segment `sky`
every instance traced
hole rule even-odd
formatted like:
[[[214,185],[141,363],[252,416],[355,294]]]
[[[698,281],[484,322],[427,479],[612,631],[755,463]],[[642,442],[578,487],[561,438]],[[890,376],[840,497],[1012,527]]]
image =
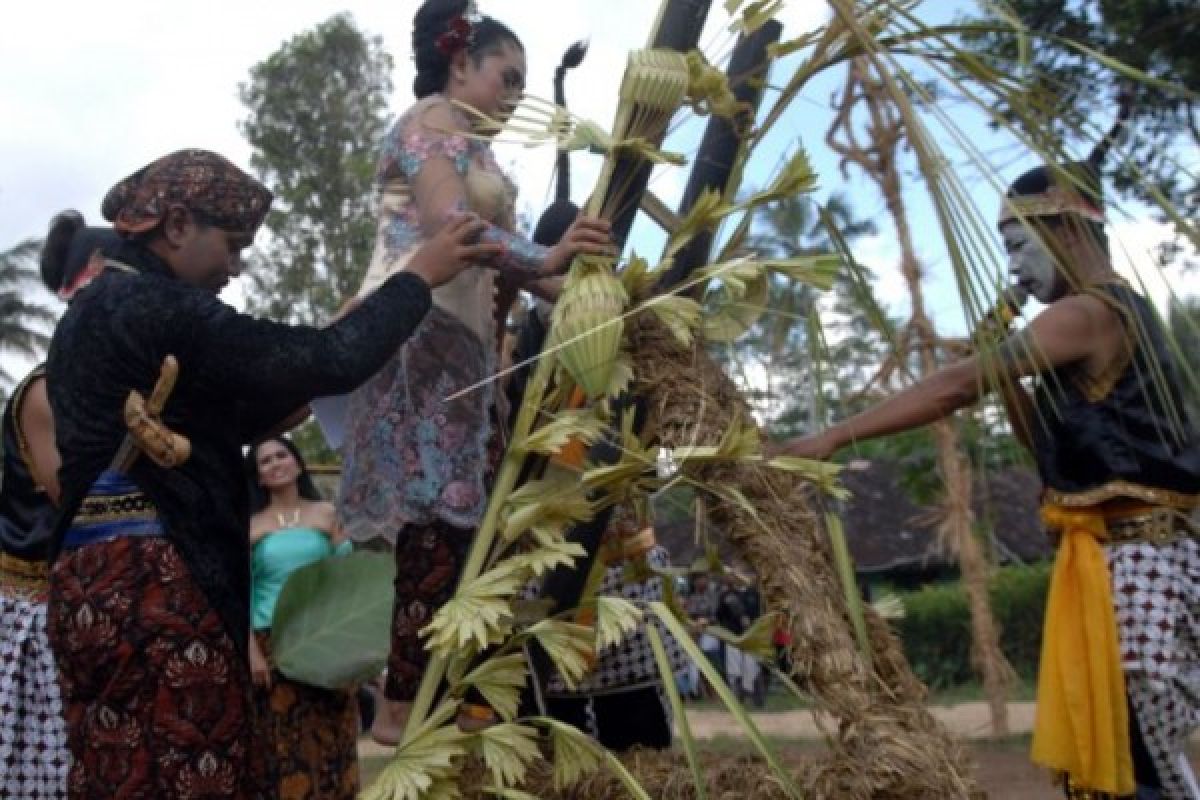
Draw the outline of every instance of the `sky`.
[[[294,35],[346,10],[364,31],[381,35],[396,64],[391,111],[398,114],[411,102],[412,67],[408,44],[416,2],[367,2],[363,0],[293,0],[286,4],[221,1],[164,4],[161,0],[111,0],[105,4],[46,0],[36,3],[4,3],[0,11],[0,129],[0,250],[44,232],[50,217],[64,208],[78,208],[92,224],[100,224],[99,200],[114,182],[156,157],[182,147],[207,147],[247,166],[251,150],[236,128],[246,113],[236,94],[252,67]],[[523,40],[528,55],[528,92],[550,97],[552,72],[567,45],[578,38],[591,40],[589,56],[567,79],[568,102],[573,112],[610,127],[615,109],[617,86],[628,50],[644,46],[658,6],[653,0],[483,0],[480,10],[507,22]],[[859,178],[843,178],[821,142],[829,117],[827,104],[837,79],[816,82],[778,127],[746,182],[766,183],[771,166],[798,141],[805,142],[823,179],[819,197],[839,189],[850,192],[860,215],[882,217],[882,202]],[[913,218],[928,273],[931,311],[951,327],[962,325],[945,260],[927,206],[917,199]],[[553,151],[501,144],[497,157],[519,180],[522,209],[534,217],[550,199]],[[892,233],[885,224],[877,235],[860,240],[855,249],[859,260],[877,267],[880,295],[895,314],[907,311]],[[1163,233],[1136,211],[1115,224],[1118,262],[1126,251],[1139,263]],[[824,18],[825,3],[791,0],[780,15],[786,40],[810,29]],[[728,54],[733,41],[722,2],[715,0],[701,48],[714,60]],[[580,201],[592,187],[600,159],[582,154],[573,158],[573,196]],[[656,170],[651,188],[673,205],[687,176],[683,170]],[[692,119],[675,132],[666,146],[688,152],[698,138],[703,124]],[[633,247],[652,252],[662,240],[649,223],[639,222],[632,237]],[[992,136],[979,121],[964,124],[974,137]],[[1017,158],[1007,168],[1009,179],[1033,163]],[[933,5],[943,15],[964,4],[945,2]],[[236,282],[224,297],[235,305],[240,304]],[[785,62],[772,73],[776,82],[787,76]],[[990,216],[993,201],[981,203]]]

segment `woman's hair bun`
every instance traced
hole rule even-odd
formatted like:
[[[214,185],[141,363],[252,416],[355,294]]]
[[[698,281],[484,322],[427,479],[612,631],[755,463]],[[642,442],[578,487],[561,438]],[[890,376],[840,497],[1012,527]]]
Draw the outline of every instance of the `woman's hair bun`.
[[[48,289],[55,292],[62,288],[66,276],[68,259],[73,241],[77,233],[85,228],[86,224],[82,214],[74,210],[67,210],[59,213],[51,220],[48,232],[40,254],[39,264],[41,277]]]
[[[414,95],[419,99],[442,90],[448,80],[451,57],[437,47],[438,38],[445,33],[451,20],[467,11],[468,0],[425,0],[413,18],[412,47],[416,69],[413,87]]]

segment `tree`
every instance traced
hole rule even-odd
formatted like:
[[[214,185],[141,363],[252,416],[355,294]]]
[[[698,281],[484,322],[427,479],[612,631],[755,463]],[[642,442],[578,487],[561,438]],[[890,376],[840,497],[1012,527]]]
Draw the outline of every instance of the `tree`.
[[[1018,66],[1026,90],[997,109],[1002,120],[1019,122],[1036,141],[1048,135],[1051,143],[1071,142],[1084,130],[1094,139],[1096,130],[1110,121],[1120,77],[1110,64],[1066,44],[1072,42],[1110,57],[1165,83],[1188,91],[1175,91],[1142,80],[1129,87],[1135,99],[1122,154],[1129,157],[1112,161],[1114,185],[1122,192],[1159,207],[1154,194],[1160,191],[1181,214],[1181,220],[1194,220],[1200,209],[1200,182],[1183,154],[1200,146],[1197,93],[1200,89],[1200,7],[1192,0],[1010,0],[1003,6],[982,2],[982,22],[1004,22],[1003,14],[1011,13],[1035,35],[1034,45],[1023,51],[1019,40],[1008,33],[996,32],[967,38],[967,43],[987,60],[1013,74],[1013,63],[1028,57],[1028,66]],[[1043,113],[1029,114],[1030,104]]]
[[[859,284],[847,270],[837,276],[833,295],[832,324],[825,323],[824,335],[829,338],[828,352],[816,325],[822,294],[810,286],[777,276],[769,283],[768,311],[734,347],[739,360],[758,365],[767,382],[759,389],[753,380],[746,379],[748,393],[771,411],[773,432],[790,435],[811,429],[822,408],[844,393],[860,366],[880,361],[880,352],[870,353],[879,343],[859,305],[851,300]],[[822,208],[805,196],[786,197],[766,208],[759,216],[760,227],[747,243],[754,252],[784,258],[835,253],[836,247],[828,226],[833,224],[842,240],[849,241],[876,232],[872,220],[858,218],[846,196],[834,193]],[[729,354],[716,353],[727,363]],[[860,276],[870,280],[869,271]]]
[[[40,240],[28,239],[0,253],[0,353],[6,352],[37,360],[44,353],[49,341],[48,331],[57,319],[52,310],[31,300],[30,288],[42,285],[35,262],[37,255],[41,248]],[[11,385],[19,376],[12,375],[0,365],[0,384]],[[0,388],[0,400],[4,391]]]
[[[843,170],[853,164],[877,185],[895,229],[900,252],[900,266],[910,297],[911,316],[901,335],[901,351],[893,356],[904,364],[915,359],[918,374],[926,377],[937,370],[944,345],[927,313],[922,281],[923,269],[917,255],[910,212],[904,194],[900,160],[902,149],[911,134],[907,120],[891,92],[879,62],[861,55],[850,62],[834,121],[826,135],[826,142],[842,159]],[[936,465],[944,486],[939,532],[958,559],[971,614],[974,663],[980,673],[991,714],[993,733],[1004,736],[1008,732],[1007,695],[1016,676],[999,646],[999,634],[988,596],[988,563],[975,534],[972,507],[972,468],[962,449],[962,438],[953,419],[944,419],[930,426],[936,450]]]
[[[254,287],[248,298],[248,310],[277,320],[310,324],[321,324],[356,290],[367,265],[374,239],[373,182],[378,145],[387,127],[392,62],[379,37],[363,34],[348,14],[340,14],[295,37],[250,71],[250,80],[239,87],[240,98],[251,114],[238,126],[253,148],[251,166],[276,195],[274,209],[267,217],[268,242],[253,256],[248,273]]]

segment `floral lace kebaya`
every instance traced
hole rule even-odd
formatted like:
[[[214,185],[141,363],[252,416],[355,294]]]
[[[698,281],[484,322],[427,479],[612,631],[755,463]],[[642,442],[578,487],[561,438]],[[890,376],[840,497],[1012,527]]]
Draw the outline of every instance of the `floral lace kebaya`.
[[[401,527],[440,519],[458,527],[473,528],[482,516],[487,496],[485,484],[495,396],[492,384],[486,380],[496,372],[496,272],[519,285],[535,277],[547,250],[513,233],[515,188],[498,166],[488,143],[453,131],[437,130],[423,121],[431,107],[449,102],[437,95],[421,100],[397,121],[382,147],[377,177],[380,194],[375,250],[360,295],[373,291],[389,274],[404,267],[426,236],[422,212],[414,200],[413,183],[435,158],[449,161],[464,190],[453,209],[469,209],[489,223],[481,238],[505,247],[491,267],[471,267],[434,293],[434,307],[414,335],[380,373],[353,394],[349,406],[339,511],[340,522],[355,541],[384,538],[393,543]],[[470,122],[457,108],[452,110],[464,130]],[[447,398],[472,386],[479,386],[451,400]]]

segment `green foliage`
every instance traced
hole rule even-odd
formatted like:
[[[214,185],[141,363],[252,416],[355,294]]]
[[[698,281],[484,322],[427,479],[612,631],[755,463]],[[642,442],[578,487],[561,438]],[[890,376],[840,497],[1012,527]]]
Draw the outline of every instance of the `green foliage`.
[[[341,465],[340,454],[330,448],[315,418],[310,418],[294,429],[288,434],[309,465]]]
[[[315,324],[325,321],[357,288],[370,258],[374,238],[373,185],[377,147],[385,131],[392,62],[379,37],[363,34],[348,14],[340,14],[284,43],[278,51],[251,69],[249,81],[239,86],[240,99],[251,113],[239,126],[254,150],[250,164],[275,193],[275,204],[265,223],[271,237],[253,259],[248,274],[255,288],[248,298],[250,311],[281,321]]]
[[[969,683],[976,674],[971,665],[971,625],[966,595],[960,584],[926,586],[919,591],[900,594],[905,610],[904,617],[894,623],[914,673],[933,690]],[[1003,568],[996,571],[990,581],[989,592],[991,607],[1000,631],[1000,644],[1008,661],[1022,678],[1031,679],[1036,673],[1041,644],[1042,625],[1051,564]]]
[[[774,433],[787,436],[810,430],[825,417],[825,409],[864,386],[887,355],[886,344],[856,299],[860,285],[846,268],[838,270],[830,302],[821,302],[826,294],[810,285],[779,274],[770,275],[765,304],[769,311],[729,348],[713,349],[713,356],[735,372],[757,362],[769,383],[761,389],[748,372],[744,382],[750,402],[767,407]],[[845,195],[833,194],[822,209],[810,196],[787,196],[757,211],[755,231],[746,243],[757,257],[792,258],[834,254],[837,250],[828,225],[834,225],[842,241],[876,233],[872,220],[859,218]]]
[[[389,555],[360,552],[341,558],[327,559],[297,570],[287,580],[278,600],[272,625],[272,653],[278,669],[293,680],[329,688],[345,688],[378,674],[386,662],[393,600],[394,559]]]
[[[1132,68],[1192,92],[1168,91],[1144,81],[1133,85],[1134,107],[1129,124],[1134,133],[1126,139],[1130,157],[1116,164],[1115,183],[1119,190],[1157,206],[1153,192],[1160,191],[1189,220],[1200,210],[1200,188],[1195,170],[1186,169],[1186,152],[1200,144],[1200,129],[1196,125],[1197,94],[1200,90],[1200,9],[1193,0],[1008,0],[1003,4],[981,3],[983,20],[995,23],[1011,13],[1033,33],[1027,49],[1012,33],[998,32],[968,39],[967,44],[1004,72],[1020,77],[1022,88],[997,109],[1005,120],[1014,121],[1020,116],[1013,108],[1035,105],[1047,109],[1028,133],[1044,142],[1046,135],[1060,142],[1074,143],[1080,130],[1093,140],[1099,136],[1098,126],[1110,125],[1119,77],[1102,61],[1064,43],[1070,41],[1117,59]]]
[[[30,301],[30,287],[41,286],[41,281],[36,264],[37,256],[41,248],[41,240],[28,239],[0,253],[0,352],[8,352],[34,359],[41,359],[50,340],[47,332],[56,320],[56,316],[49,308]],[[9,374],[0,365],[0,384],[10,385],[23,376]],[[0,400],[6,399],[6,393],[0,387]]]

